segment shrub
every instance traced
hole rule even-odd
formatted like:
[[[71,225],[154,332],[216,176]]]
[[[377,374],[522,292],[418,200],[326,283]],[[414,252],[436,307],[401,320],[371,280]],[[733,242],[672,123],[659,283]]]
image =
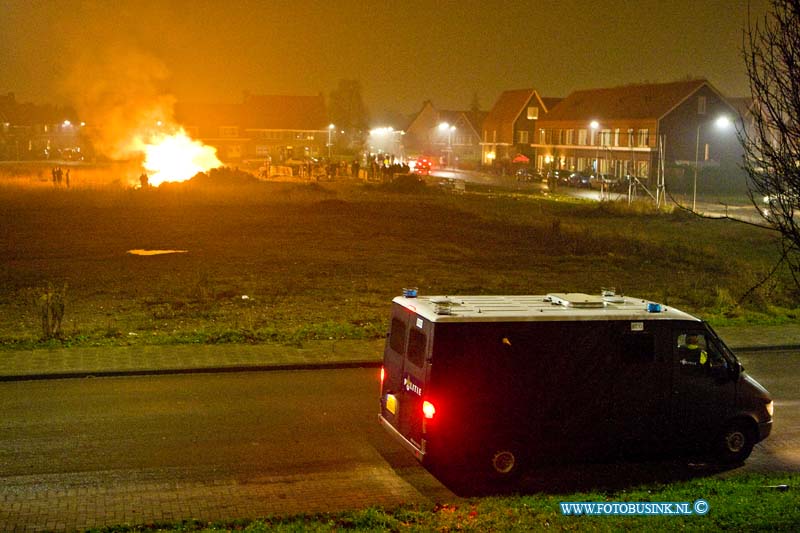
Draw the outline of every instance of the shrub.
[[[43,289],[38,299],[38,305],[43,335],[43,339],[47,340],[61,337],[61,328],[64,316],[66,305],[66,295],[67,285],[65,284],[60,288],[54,288],[53,283],[48,283],[47,287]]]

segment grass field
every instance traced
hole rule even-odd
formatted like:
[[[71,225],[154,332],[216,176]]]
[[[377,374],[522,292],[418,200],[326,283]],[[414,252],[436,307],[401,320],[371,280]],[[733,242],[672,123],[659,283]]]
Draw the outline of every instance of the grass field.
[[[54,189],[42,176],[32,185],[17,177],[0,185],[0,347],[21,348],[44,344],[39,303],[47,288],[64,290],[66,306],[59,340],[49,342],[68,345],[260,342],[300,343],[309,339],[381,337],[385,332],[390,300],[404,287],[417,286],[422,294],[597,292],[603,287],[681,307],[716,321],[749,320],[777,321],[796,318],[798,295],[784,272],[759,287],[738,307],[736,302],[771,269],[778,254],[773,233],[731,222],[703,220],[678,212],[656,212],[645,206],[589,202],[510,190],[472,189],[462,195],[446,194],[429,187],[415,193],[359,183],[249,183],[245,180],[204,180],[141,191],[122,187],[112,175],[104,186],[95,169],[90,185],[81,185],[79,170],[75,170],[72,189]],[[187,253],[144,256],[128,254],[131,249],[173,249]]]

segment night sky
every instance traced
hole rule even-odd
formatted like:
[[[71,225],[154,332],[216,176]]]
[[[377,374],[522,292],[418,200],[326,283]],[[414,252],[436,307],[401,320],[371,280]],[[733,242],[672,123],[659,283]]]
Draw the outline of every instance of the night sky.
[[[475,93],[483,109],[489,109],[502,90],[533,87],[543,96],[565,96],[573,90],[641,82],[667,82],[689,76],[706,78],[727,96],[746,96],[749,90],[741,56],[742,32],[748,17],[748,0],[520,1],[402,1],[304,0],[152,1],[0,0],[0,94],[15,92],[18,101],[76,105],[91,101],[91,94],[136,91],[158,98],[238,103],[245,91],[256,94],[330,94],[340,79],[359,79],[367,106],[376,115],[387,110],[411,114],[428,98],[440,109],[468,109]],[[750,17],[764,17],[767,0],[749,0]]]

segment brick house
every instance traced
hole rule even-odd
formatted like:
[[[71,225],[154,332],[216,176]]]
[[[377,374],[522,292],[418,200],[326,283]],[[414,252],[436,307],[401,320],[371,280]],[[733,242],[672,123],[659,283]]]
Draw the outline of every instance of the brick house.
[[[481,160],[483,165],[507,164],[520,153],[533,161],[536,157],[536,150],[533,144],[538,121],[548,115],[549,109],[560,100],[556,98],[543,98],[533,89],[521,89],[504,91],[487,115],[482,125]]]
[[[694,164],[696,157],[700,164],[712,164],[724,154],[732,153],[737,145],[734,131],[720,132],[714,126],[714,119],[724,115],[732,121],[738,118],[738,111],[705,79],[697,79],[670,83],[629,85],[621,87],[575,91],[560,102],[537,125],[537,132],[531,146],[537,151],[537,166],[544,169],[550,160],[553,167],[571,170],[588,170],[618,176],[632,175],[642,179],[655,178],[659,160],[667,165]]]
[[[217,104],[177,103],[175,111],[176,121],[185,127],[190,136],[218,149],[218,158],[225,162],[237,162],[250,159],[262,160],[270,157],[276,164],[291,159],[327,156],[330,137],[335,133],[329,130],[326,110],[323,96],[246,95],[241,104]]]

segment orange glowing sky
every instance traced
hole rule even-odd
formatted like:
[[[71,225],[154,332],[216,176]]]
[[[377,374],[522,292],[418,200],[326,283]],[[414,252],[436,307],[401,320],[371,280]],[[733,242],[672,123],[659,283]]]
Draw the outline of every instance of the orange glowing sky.
[[[184,100],[239,101],[244,91],[265,94],[329,94],[340,79],[360,79],[368,108],[373,111],[391,110],[406,113],[417,111],[424,100],[431,99],[438,108],[468,108],[475,92],[483,109],[489,109],[502,90],[533,86],[544,96],[565,96],[572,90],[644,82],[670,81],[688,76],[706,77],[726,95],[747,95],[748,87],[740,54],[741,34],[748,12],[748,0],[502,1],[413,1],[389,2],[281,0],[186,1],[72,0],[3,0],[0,6],[0,93],[15,92],[19,101],[67,104],[74,93],[75,67],[80,64],[78,79],[88,87],[116,81],[100,58],[93,72],[93,58],[113,49],[149,58],[157,74],[146,80],[157,84],[156,89]],[[751,13],[762,16],[766,10],[767,0],[749,0]]]

